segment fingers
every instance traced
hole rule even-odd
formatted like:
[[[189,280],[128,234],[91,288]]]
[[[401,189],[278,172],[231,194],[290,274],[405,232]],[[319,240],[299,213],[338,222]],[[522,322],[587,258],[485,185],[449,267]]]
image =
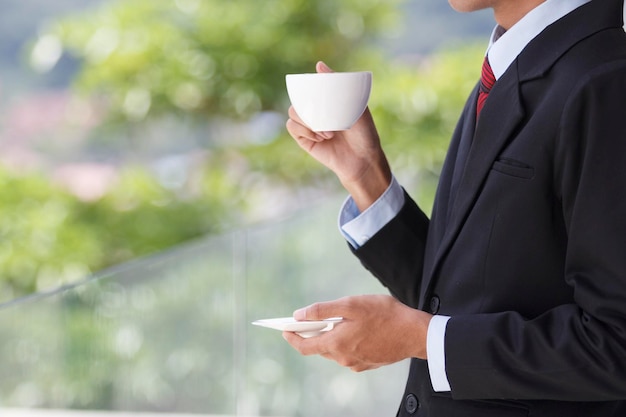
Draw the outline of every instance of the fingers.
[[[334,136],[334,132],[315,132],[311,131],[305,123],[301,119],[296,112],[292,105],[287,112],[289,116],[288,127],[289,129],[289,121],[293,122],[297,125],[301,126],[303,131],[307,133],[306,137],[316,141],[320,141],[330,139]],[[294,126],[298,128],[298,126]]]
[[[292,107],[289,108],[289,119],[286,124],[287,129],[291,136],[298,141],[301,146],[306,149],[310,149],[310,144],[305,143],[301,140],[307,140],[315,142],[321,142],[333,138],[335,133],[331,132],[312,132],[300,118]],[[329,73],[334,72],[331,68],[322,61],[318,61],[316,65],[316,71],[319,73]]]
[[[347,359],[343,358],[339,351],[340,349],[337,345],[337,341],[333,339],[332,330],[321,335],[308,338],[304,338],[293,332],[283,332],[283,338],[295,349],[303,356],[319,355],[327,359],[335,361],[345,367],[357,366],[357,362],[352,363]]]
[[[338,351],[329,351],[329,342],[323,335],[310,338],[303,338],[292,332],[283,332],[283,338],[295,349],[303,356],[319,355],[328,360],[334,361],[343,367],[349,368],[354,372],[361,372],[378,368],[382,365],[379,364],[366,363],[347,355],[343,355]]]
[[[300,118],[296,112],[293,106],[289,106],[291,107],[288,110],[288,115],[290,119],[291,120],[298,124],[303,125],[301,126],[306,126],[305,124]]]
[[[304,338],[293,332],[283,332],[283,338],[295,349],[301,354],[305,356],[320,355],[327,357],[329,356],[324,341],[320,341],[323,337],[323,335],[309,338]]]
[[[310,130],[297,114],[294,108],[290,106],[289,111],[289,119],[286,126],[291,136],[298,140],[307,139],[315,142],[319,142],[330,139],[334,136],[334,132],[314,132]],[[322,61],[316,63],[316,71],[319,73],[330,73],[334,71]]]
[[[286,127],[290,135],[300,143],[300,145],[307,149],[307,145],[306,141],[318,142],[322,142],[332,138],[333,136],[332,132],[314,132],[309,129],[296,113],[293,107],[290,107],[288,112],[289,118],[286,124]],[[303,144],[302,141],[305,141]]]

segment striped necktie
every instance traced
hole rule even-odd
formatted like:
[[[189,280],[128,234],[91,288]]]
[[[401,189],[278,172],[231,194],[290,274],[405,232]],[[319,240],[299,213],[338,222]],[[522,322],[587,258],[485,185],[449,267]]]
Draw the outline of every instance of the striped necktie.
[[[477,104],[477,114],[476,112],[477,119],[483,107],[488,96],[496,81],[494,74],[488,60],[488,57],[485,57],[483,64],[481,73],[481,77],[479,89],[479,94]]]

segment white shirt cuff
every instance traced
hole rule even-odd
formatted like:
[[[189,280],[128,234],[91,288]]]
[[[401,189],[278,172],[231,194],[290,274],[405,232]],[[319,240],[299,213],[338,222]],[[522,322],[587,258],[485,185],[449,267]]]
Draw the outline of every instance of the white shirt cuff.
[[[429,324],[427,334],[427,348],[428,366],[432,385],[435,392],[442,392],[451,391],[450,385],[447,376],[445,366],[445,332],[447,323],[450,317],[446,316],[442,316],[434,315]]]
[[[394,217],[398,214],[404,204],[404,192],[394,176],[389,186],[374,204],[373,204],[362,213],[360,213],[351,196],[347,198],[342,207],[339,216],[339,226],[340,230],[346,239],[354,248],[358,248],[364,244],[390,221]]]

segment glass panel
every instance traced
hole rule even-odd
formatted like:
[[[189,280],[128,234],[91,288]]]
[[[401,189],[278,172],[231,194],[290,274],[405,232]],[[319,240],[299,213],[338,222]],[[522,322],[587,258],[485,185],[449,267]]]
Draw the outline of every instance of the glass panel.
[[[406,373],[406,363],[358,374],[319,357],[302,357],[283,341],[280,332],[250,325],[252,320],[291,315],[293,310],[316,301],[328,300],[352,294],[384,293],[382,286],[364,270],[350,253],[338,231],[335,220],[339,201],[333,201],[280,223],[260,226],[193,242],[165,253],[119,266],[75,285],[2,305],[0,312],[0,407],[146,411],[232,415],[305,416],[395,415]]]

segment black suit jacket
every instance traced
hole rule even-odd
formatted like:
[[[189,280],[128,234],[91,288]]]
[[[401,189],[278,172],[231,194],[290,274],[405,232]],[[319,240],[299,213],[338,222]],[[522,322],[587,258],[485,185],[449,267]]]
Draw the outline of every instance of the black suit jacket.
[[[477,125],[475,119],[476,90],[471,94],[454,134],[442,173],[430,222],[409,196],[400,213],[355,253],[363,263],[402,303],[434,313],[451,316],[445,336],[446,369],[452,393],[433,393],[425,361],[413,360],[400,415],[441,417],[468,416],[595,416],[599,417],[626,416],[626,35],[622,27],[623,0],[593,0],[548,27],[524,49],[492,90]]]

